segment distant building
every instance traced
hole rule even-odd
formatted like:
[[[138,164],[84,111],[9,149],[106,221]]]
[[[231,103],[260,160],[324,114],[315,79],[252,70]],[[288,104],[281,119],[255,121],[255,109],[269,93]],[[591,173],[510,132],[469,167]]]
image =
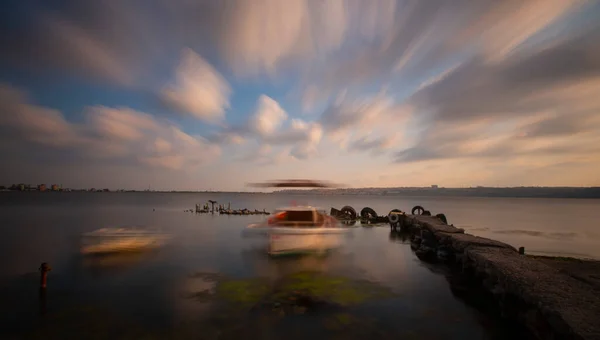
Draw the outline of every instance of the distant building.
[[[431,185],[431,188],[436,189],[438,189],[438,185]]]
[[[39,191],[46,191],[47,189],[45,184],[39,184],[37,188],[38,188]]]
[[[19,184],[18,186],[18,190],[20,191],[24,191],[25,189],[25,184]]]
[[[51,185],[51,190],[54,191],[59,191],[59,189],[58,185],[54,184]]]

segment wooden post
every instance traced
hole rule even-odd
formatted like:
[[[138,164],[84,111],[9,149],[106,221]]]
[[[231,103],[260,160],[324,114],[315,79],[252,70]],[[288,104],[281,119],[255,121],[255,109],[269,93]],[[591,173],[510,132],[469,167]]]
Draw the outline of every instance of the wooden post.
[[[41,275],[40,278],[40,289],[45,289],[47,286],[47,274],[51,269],[52,268],[48,265],[49,264],[45,262],[43,263],[42,263],[39,269]]]
[[[47,304],[46,293],[46,289],[44,288],[40,288],[39,291],[39,311],[42,316],[46,314],[47,310]]]
[[[519,250],[519,254],[524,255],[525,253],[525,249],[524,247],[520,247]]]

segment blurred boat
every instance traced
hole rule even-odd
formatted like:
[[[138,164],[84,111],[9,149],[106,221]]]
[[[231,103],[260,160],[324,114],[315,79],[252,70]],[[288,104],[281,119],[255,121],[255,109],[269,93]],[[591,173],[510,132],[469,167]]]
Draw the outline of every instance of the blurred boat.
[[[170,239],[170,235],[157,230],[135,227],[119,227],[115,228],[104,228],[82,234],[81,254],[100,254],[139,251],[158,248],[164,245]]]
[[[247,226],[244,232],[245,235],[255,234],[268,236],[269,240],[269,254],[276,255],[311,252],[323,252],[339,247],[342,243],[343,236],[351,230],[344,226],[333,217],[328,215],[324,210],[309,206],[294,206],[277,209],[272,216],[262,223],[251,224]]]

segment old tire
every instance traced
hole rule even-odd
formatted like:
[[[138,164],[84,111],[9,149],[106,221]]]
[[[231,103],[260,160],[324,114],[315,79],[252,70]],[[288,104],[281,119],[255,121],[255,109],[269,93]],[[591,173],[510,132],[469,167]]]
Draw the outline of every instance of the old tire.
[[[352,227],[356,226],[357,222],[356,220],[349,220],[347,221],[341,221],[341,223],[348,226],[348,227]]]
[[[350,206],[345,206],[339,211],[344,215],[346,215],[351,218],[350,219],[354,220],[356,219],[357,215],[356,211]]]
[[[411,214],[414,215],[422,215],[425,211],[425,210],[422,206],[416,205],[418,206],[413,207],[411,211]],[[415,212],[418,212],[418,214],[415,214]]]
[[[370,207],[366,207],[362,209],[360,213],[361,217],[366,219],[371,218],[375,218],[378,216],[376,212],[371,208]]]
[[[446,216],[442,213],[438,213],[440,214],[434,215],[438,218],[445,224],[448,224]]]
[[[388,214],[388,219],[390,224],[395,224],[399,222],[400,220],[400,216],[398,214],[390,212],[389,216]]]

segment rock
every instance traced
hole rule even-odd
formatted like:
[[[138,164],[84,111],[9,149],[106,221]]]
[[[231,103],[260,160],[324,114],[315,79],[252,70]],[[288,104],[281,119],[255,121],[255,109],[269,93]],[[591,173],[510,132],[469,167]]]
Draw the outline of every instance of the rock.
[[[595,265],[588,265],[584,269],[567,271],[563,266],[574,267],[574,265],[559,265],[554,261],[541,261],[529,256],[520,255],[514,247],[505,243],[464,233],[463,229],[443,224],[438,218],[426,216],[407,216],[407,224],[411,225],[414,232],[410,245],[418,258],[424,261],[433,261],[437,259],[448,262],[454,259],[455,263],[462,264],[462,275],[470,281],[479,282],[480,286],[492,295],[504,316],[513,318],[528,328],[538,339],[600,339],[600,296],[597,289],[597,275],[591,273]]]
[[[413,225],[420,225],[425,228],[433,232],[460,233],[464,233],[464,231],[451,225],[444,224],[441,220],[437,218],[432,216],[415,215],[411,215],[406,218],[411,221]]]
[[[421,238],[417,236],[418,237],[414,237],[411,241],[411,249],[415,250],[419,248],[421,243]]]
[[[422,239],[421,244],[421,246],[424,246],[430,248],[437,248],[437,242],[434,240],[436,239]]]
[[[468,247],[465,251],[468,260],[478,274],[486,278],[486,283],[493,292],[500,292],[502,296],[508,296],[512,299],[504,299],[503,308],[508,309],[511,313],[517,313],[520,320],[535,334],[540,338],[600,339],[600,324],[597,319],[600,314],[600,297],[585,283],[562,273],[557,269],[547,265],[540,261],[520,255],[515,251],[506,248],[478,246]]]
[[[420,259],[424,261],[431,261],[435,259],[436,259],[436,252],[434,248],[427,246],[422,244],[415,252],[416,256]]]
[[[507,249],[512,251],[517,252],[515,248],[505,243],[498,241],[480,237],[468,234],[446,233],[441,232],[436,234],[440,242],[451,245],[455,252],[464,252],[464,250],[470,247],[491,247]]]
[[[434,235],[431,231],[424,229],[422,230],[421,231],[421,238],[424,240],[435,240],[435,236]]]
[[[443,245],[438,247],[437,252],[437,258],[443,261],[451,261],[454,257],[454,252],[452,248],[448,246]]]

